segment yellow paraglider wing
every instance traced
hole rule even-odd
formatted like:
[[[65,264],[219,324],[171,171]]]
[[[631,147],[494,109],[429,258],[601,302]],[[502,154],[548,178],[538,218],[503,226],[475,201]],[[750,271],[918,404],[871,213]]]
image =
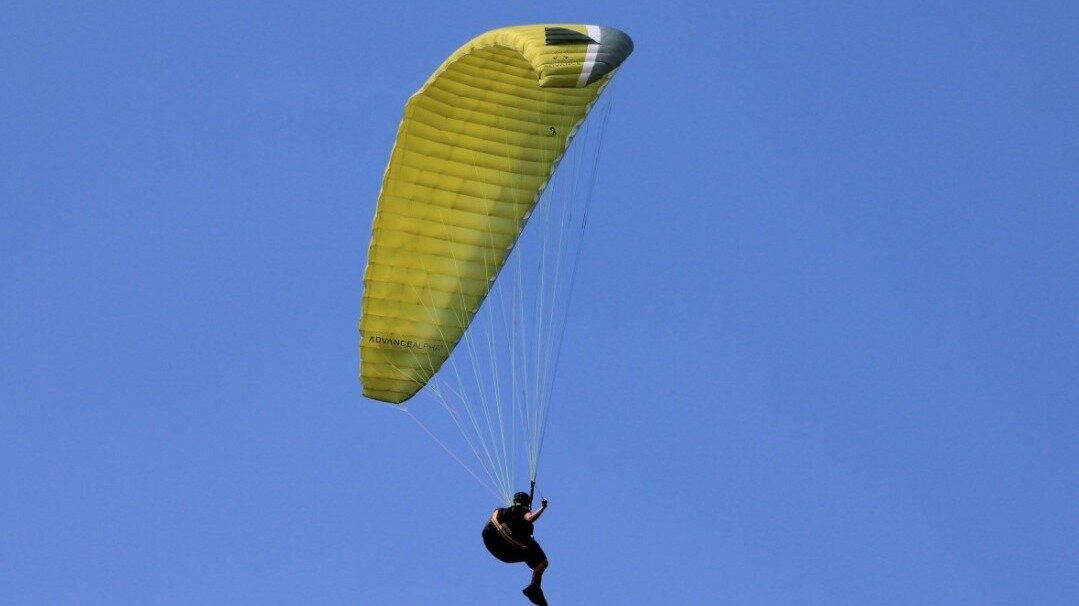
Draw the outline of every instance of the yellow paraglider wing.
[[[402,403],[422,388],[447,359],[485,298],[574,133],[617,68],[633,49],[629,37],[614,28],[582,25],[537,25],[500,28],[477,37],[452,54],[407,102],[378,198],[366,270],[360,324],[360,376],[365,396],[390,403]]]

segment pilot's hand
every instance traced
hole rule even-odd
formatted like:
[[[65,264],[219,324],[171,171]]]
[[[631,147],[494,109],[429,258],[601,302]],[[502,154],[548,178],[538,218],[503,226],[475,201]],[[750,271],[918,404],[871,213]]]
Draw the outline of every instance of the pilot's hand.
[[[548,500],[545,498],[541,498],[541,504],[543,508],[546,508],[548,504]]]

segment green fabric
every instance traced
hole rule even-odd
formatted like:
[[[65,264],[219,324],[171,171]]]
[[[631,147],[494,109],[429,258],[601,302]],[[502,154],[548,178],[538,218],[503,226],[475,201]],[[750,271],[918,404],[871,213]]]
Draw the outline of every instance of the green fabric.
[[[633,49],[628,37],[617,30],[576,25],[536,25],[500,28],[479,36],[452,54],[408,101],[378,198],[365,274],[360,331],[360,376],[365,396],[391,403],[402,403],[422,388],[448,357],[487,294],[571,138],[618,65]],[[546,44],[552,27],[581,33],[582,38],[555,37],[554,44]]]

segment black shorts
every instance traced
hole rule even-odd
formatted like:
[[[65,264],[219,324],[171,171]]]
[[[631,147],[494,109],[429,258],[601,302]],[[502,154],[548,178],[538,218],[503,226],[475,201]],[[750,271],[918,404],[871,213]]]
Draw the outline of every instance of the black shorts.
[[[525,545],[523,549],[508,542],[493,524],[488,522],[482,533],[484,543],[489,552],[499,560],[508,563],[516,563],[525,562],[532,570],[548,559],[538,543],[531,536],[521,543]]]

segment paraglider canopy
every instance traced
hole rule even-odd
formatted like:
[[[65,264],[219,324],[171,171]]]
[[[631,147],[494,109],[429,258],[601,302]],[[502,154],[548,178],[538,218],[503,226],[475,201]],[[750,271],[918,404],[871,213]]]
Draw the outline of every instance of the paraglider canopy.
[[[494,281],[576,130],[613,72],[633,49],[629,37],[615,28],[586,25],[536,25],[500,28],[477,37],[453,53],[408,101],[377,202],[364,281],[363,310],[360,322],[360,376],[366,397],[399,404],[420,390],[451,354]]]

